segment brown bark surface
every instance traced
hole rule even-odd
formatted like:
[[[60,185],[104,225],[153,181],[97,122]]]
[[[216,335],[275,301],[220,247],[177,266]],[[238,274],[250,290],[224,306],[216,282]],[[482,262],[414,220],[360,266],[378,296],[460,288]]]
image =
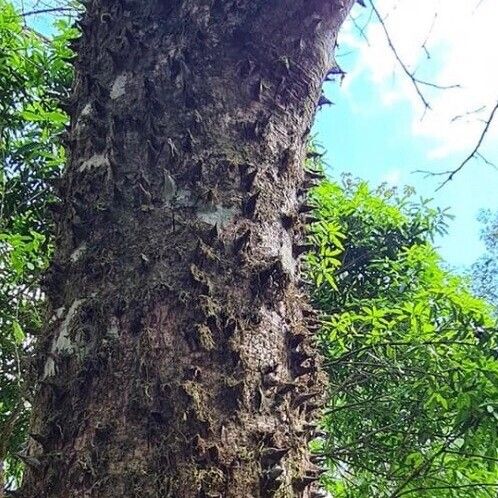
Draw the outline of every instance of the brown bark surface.
[[[318,472],[311,464],[306,450],[323,387],[312,340],[313,316],[300,287],[298,258],[304,239],[306,176],[302,168],[307,138],[325,74],[330,69],[337,30],[352,4],[352,0],[90,0],[81,28],[68,138],[70,158],[62,184],[63,210],[58,225],[56,257],[45,283],[54,314],[39,347],[39,384],[31,430],[29,465],[20,495],[43,498],[118,497],[315,497]]]

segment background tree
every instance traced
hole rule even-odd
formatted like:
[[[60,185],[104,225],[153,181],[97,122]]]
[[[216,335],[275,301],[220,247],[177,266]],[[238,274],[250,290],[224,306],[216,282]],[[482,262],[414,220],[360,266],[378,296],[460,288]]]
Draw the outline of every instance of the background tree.
[[[488,210],[480,212],[479,220],[483,225],[481,236],[485,246],[485,252],[474,264],[471,269],[473,289],[476,294],[488,300],[495,308],[495,315],[498,309],[498,213],[493,213]]]
[[[29,389],[26,373],[25,357],[31,353],[32,339],[39,332],[43,319],[39,287],[39,275],[46,267],[51,254],[52,240],[52,222],[48,210],[55,199],[51,183],[58,177],[64,158],[63,148],[56,139],[68,119],[58,108],[58,100],[67,93],[71,78],[70,67],[62,60],[70,53],[67,43],[71,33],[64,21],[59,23],[59,33],[48,43],[22,26],[21,20],[10,4],[0,0],[0,124],[0,279],[1,283],[0,306],[0,464],[5,462],[10,479],[20,478],[20,462],[14,458],[25,438],[27,421],[26,401]]]
[[[498,363],[496,359],[496,324],[489,305],[471,294],[464,280],[443,269],[440,259],[430,242],[432,235],[445,230],[446,212],[430,207],[427,201],[415,202],[409,188],[401,195],[384,187],[372,192],[366,184],[346,177],[343,185],[325,182],[315,191],[314,198],[319,207],[311,239],[318,249],[308,256],[315,304],[327,314],[321,336],[330,382],[329,402],[323,424],[323,438],[315,443],[318,461],[325,461],[331,470],[325,479],[334,496],[351,498],[416,496],[431,497],[488,497],[495,495],[498,484],[497,422],[498,418]]]

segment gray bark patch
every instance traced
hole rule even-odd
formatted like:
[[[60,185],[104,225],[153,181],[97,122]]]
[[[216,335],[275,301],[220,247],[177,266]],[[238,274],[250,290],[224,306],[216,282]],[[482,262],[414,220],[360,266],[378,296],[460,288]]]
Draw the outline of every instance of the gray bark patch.
[[[53,341],[51,349],[51,354],[48,358],[45,364],[43,378],[46,378],[55,375],[55,365],[54,356],[60,352],[73,353],[75,350],[75,346],[70,337],[70,325],[78,310],[85,300],[83,299],[76,299],[70,307],[64,319],[59,328],[56,336]]]
[[[216,225],[222,227],[226,225],[233,220],[234,217],[237,213],[237,209],[233,208],[226,208],[222,206],[216,206],[213,208],[206,208],[202,209],[197,212],[197,217],[202,221],[213,226]]]
[[[101,166],[109,167],[110,165],[109,159],[105,155],[101,154],[96,154],[91,157],[83,162],[79,167],[79,171],[82,172],[96,168],[103,167]]]
[[[116,99],[122,97],[126,92],[126,85],[128,77],[126,73],[124,73],[117,76],[112,86],[110,94],[111,99]]]

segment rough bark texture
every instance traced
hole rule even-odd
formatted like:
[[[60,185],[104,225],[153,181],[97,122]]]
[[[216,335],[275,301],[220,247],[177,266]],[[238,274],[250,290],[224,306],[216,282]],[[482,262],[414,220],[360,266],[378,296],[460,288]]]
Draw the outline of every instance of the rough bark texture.
[[[54,314],[40,346],[39,372],[40,384],[34,409],[27,471],[21,494],[26,497],[302,497],[315,496],[317,471],[305,451],[313,429],[312,421],[323,390],[312,340],[313,316],[299,286],[297,255],[301,252],[306,176],[302,167],[307,138],[325,74],[329,68],[337,31],[353,1],[347,0],[90,0],[81,27],[69,136],[70,160],[62,183],[63,207],[59,226],[56,258],[46,282]]]

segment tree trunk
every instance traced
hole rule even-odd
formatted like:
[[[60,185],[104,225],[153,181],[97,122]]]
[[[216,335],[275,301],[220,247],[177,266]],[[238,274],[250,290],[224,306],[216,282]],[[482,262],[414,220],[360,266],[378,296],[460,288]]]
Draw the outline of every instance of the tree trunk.
[[[323,389],[310,329],[312,314],[299,286],[297,257],[303,243],[306,176],[302,167],[307,138],[338,29],[353,0],[89,0],[81,28],[68,138],[70,157],[62,184],[63,207],[58,225],[56,257],[45,283],[54,314],[40,345],[38,394],[35,399],[26,475],[20,495],[27,497],[300,497],[314,496],[318,471],[311,466],[306,449],[313,430],[311,420]]]

